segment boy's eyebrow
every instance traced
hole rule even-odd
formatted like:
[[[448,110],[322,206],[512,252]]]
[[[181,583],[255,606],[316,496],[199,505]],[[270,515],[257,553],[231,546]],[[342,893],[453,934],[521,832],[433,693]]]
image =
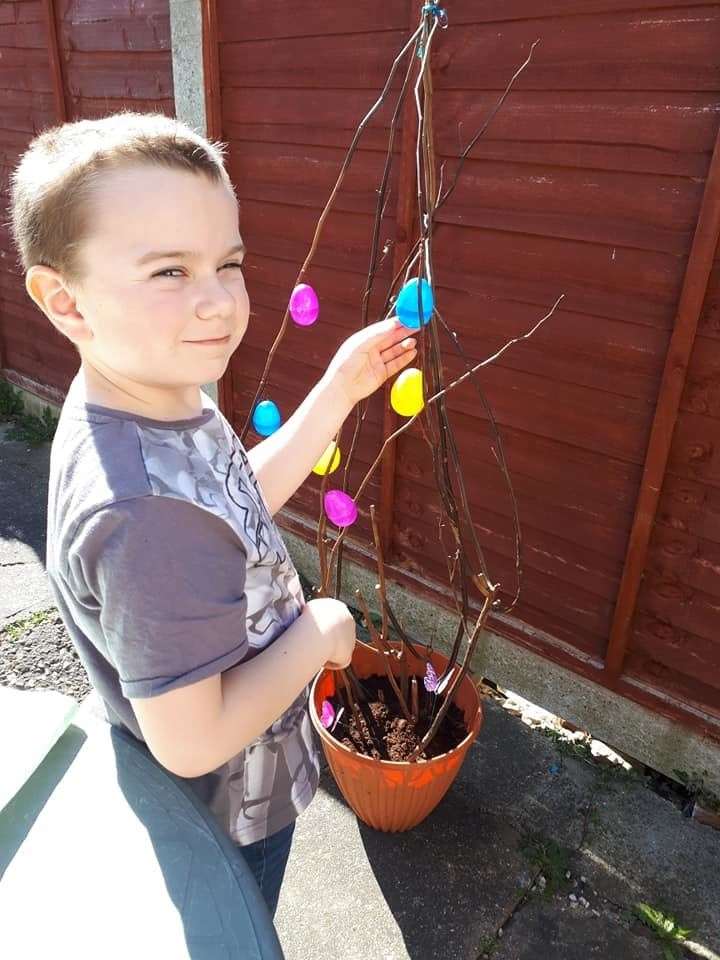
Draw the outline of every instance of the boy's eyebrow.
[[[192,259],[197,258],[199,254],[193,251],[188,251],[173,250],[169,251],[151,251],[145,254],[136,261],[136,265],[140,266],[157,259],[176,258],[185,258]],[[225,256],[240,252],[245,253],[246,249],[243,242],[234,244],[226,253]]]

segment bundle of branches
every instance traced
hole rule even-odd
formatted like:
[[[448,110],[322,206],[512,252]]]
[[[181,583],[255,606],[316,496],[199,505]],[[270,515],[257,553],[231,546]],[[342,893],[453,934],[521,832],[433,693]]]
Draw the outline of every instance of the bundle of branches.
[[[417,421],[431,452],[434,474],[441,505],[440,540],[447,553],[449,586],[459,620],[446,671],[437,678],[427,658],[405,633],[388,600],[381,539],[374,504],[370,509],[378,569],[377,604],[383,621],[377,629],[371,620],[365,597],[357,593],[374,644],[386,663],[387,687],[374,690],[371,703],[368,681],[360,681],[350,668],[340,672],[342,691],[333,710],[333,732],[344,712],[345,742],[361,752],[381,757],[390,755],[378,726],[378,714],[388,712],[401,720],[392,730],[410,728],[411,737],[403,738],[402,760],[424,759],[438,752],[436,736],[446,745],[459,719],[449,714],[456,689],[467,672],[486,622],[493,613],[509,613],[519,600],[521,583],[521,536],[517,505],[496,420],[478,381],[478,372],[501,356],[512,345],[531,336],[557,309],[564,294],[528,332],[505,343],[499,351],[472,366],[455,332],[447,324],[435,301],[431,322],[418,328],[418,357],[426,393],[424,408],[387,437],[352,498],[356,504],[391,444]],[[405,63],[404,76],[394,105],[383,172],[379,186],[366,284],[362,304],[362,326],[366,326],[381,251],[380,226],[387,199],[396,135],[406,101],[412,90],[416,126],[415,165],[417,208],[417,235],[387,290],[382,315],[391,317],[398,291],[416,276],[419,301],[422,279],[434,289],[433,230],[437,211],[451,198],[468,155],[491,123],[518,77],[530,62],[537,39],[482,126],[459,156],[450,181],[443,189],[445,163],[437,174],[433,132],[433,90],[429,59],[439,30],[447,27],[447,14],[439,4],[424,4],[417,28],[398,52],[379,97],[356,130],[334,186],[319,219],[309,251],[295,282],[300,285],[310,266],[325,223],[365,128],[388,98],[397,73]],[[470,378],[488,417],[492,436],[492,451],[505,478],[512,502],[515,549],[516,590],[509,604],[501,604],[499,583],[492,582],[473,522],[457,444],[446,408],[446,394]],[[348,528],[344,527],[334,536],[328,531],[324,500],[329,474],[327,470],[321,484],[317,543],[320,565],[318,596],[341,594],[343,547]],[[342,491],[346,493],[353,460],[369,407],[367,399],[356,406],[354,430],[344,468]],[[267,384],[270,366],[288,326],[289,308],[271,349],[241,436],[244,441],[254,408]],[[446,386],[440,340],[441,330],[465,367],[465,373]],[[477,616],[471,608],[471,591],[479,593],[482,605]],[[390,625],[399,639],[399,644],[390,645]],[[412,120],[413,110],[405,107],[404,124]],[[392,660],[396,661],[400,681],[395,679]],[[334,442],[339,447],[341,428]]]

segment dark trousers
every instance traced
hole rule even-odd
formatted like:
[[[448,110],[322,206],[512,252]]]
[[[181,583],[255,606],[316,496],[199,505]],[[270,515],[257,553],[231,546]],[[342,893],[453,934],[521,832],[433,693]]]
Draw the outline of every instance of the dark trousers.
[[[239,848],[255,877],[273,918],[277,908],[280,890],[291,847],[295,824],[294,820],[290,825],[262,840]]]

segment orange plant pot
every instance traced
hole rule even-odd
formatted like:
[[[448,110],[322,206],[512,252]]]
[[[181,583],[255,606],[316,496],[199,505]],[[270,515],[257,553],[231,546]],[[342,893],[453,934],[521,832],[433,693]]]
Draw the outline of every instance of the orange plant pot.
[[[449,789],[482,725],[483,715],[479,694],[472,680],[466,675],[455,694],[453,701],[463,714],[469,732],[463,741],[450,751],[428,760],[395,762],[375,759],[352,751],[337,741],[321,724],[320,717],[323,700],[336,695],[336,671],[322,670],[312,684],[309,707],[311,720],[321,740],[326,758],[341,792],[352,809],[361,820],[375,829],[386,832],[401,832],[415,827],[431,813]],[[371,646],[358,641],[352,659],[352,666],[359,679],[385,674],[384,658]],[[442,674],[449,660],[441,654],[420,648],[430,660],[438,675]],[[391,663],[395,676],[400,672],[397,661],[392,658]]]

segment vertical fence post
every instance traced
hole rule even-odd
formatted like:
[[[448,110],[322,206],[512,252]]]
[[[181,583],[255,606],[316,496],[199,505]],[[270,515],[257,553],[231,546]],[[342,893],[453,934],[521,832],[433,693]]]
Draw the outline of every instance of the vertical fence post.
[[[48,40],[48,51],[50,62],[50,69],[55,105],[56,118],[59,124],[68,121],[70,114],[67,104],[65,85],[58,35],[54,0],[43,0],[43,5],[46,21]]]
[[[620,675],[626,654],[641,581],[647,560],[648,549],[693,346],[720,232],[720,132],[719,128],[706,181],[696,229],[687,264],[674,327],[668,349],[633,522],[605,660],[605,682],[614,683]]]

